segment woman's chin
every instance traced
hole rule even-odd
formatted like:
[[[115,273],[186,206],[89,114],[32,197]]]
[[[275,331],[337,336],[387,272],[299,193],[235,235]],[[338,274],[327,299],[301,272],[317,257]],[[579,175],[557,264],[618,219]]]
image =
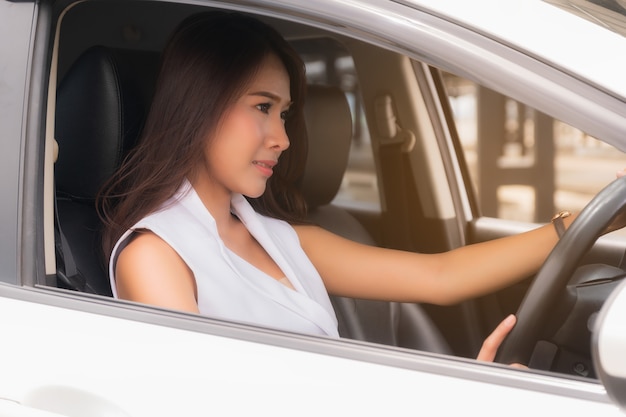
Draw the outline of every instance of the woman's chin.
[[[258,198],[262,196],[265,191],[265,187],[261,188],[263,189],[251,190],[246,190],[245,192],[241,192],[242,195],[249,198]]]

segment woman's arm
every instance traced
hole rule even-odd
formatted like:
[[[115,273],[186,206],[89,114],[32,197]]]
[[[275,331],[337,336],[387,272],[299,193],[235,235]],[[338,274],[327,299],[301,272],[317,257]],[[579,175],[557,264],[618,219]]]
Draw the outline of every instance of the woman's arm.
[[[315,226],[295,226],[304,250],[320,273],[329,292],[335,295],[394,301],[425,302],[442,305],[452,304],[498,290],[530,276],[538,270],[559,238],[552,225],[549,224],[531,231],[487,242],[470,245],[440,254],[422,254],[372,247],[347,240]],[[564,219],[566,227],[572,222],[575,216]]]
[[[117,259],[115,276],[116,280],[116,287],[119,298],[176,310],[199,313],[196,297],[197,292],[193,273],[177,253],[164,241],[152,232],[147,231],[136,234],[132,241],[122,250]]]

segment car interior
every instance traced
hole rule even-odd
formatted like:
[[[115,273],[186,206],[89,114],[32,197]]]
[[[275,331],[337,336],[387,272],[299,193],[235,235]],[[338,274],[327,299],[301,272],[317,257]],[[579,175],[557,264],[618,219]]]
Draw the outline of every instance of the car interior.
[[[305,110],[310,149],[302,185],[311,221],[340,235],[367,244],[431,253],[511,233],[511,224],[503,222],[484,232],[459,214],[465,211],[480,216],[462,158],[454,162],[442,144],[442,131],[448,131],[453,143],[459,139],[433,113],[436,106],[450,113],[439,70],[395,52],[316,27],[259,16],[280,30],[301,54],[311,72]],[[102,2],[80,2],[56,11],[59,17],[58,48],[52,59],[59,75],[50,82],[56,83],[55,136],[59,152],[54,167],[55,222],[54,253],[56,266],[52,287],[111,297],[108,275],[100,248],[100,220],[94,204],[98,191],[136,142],[151,101],[152,90],[158,70],[160,51],[173,27],[186,16],[207,8],[166,2],[110,1]],[[485,337],[506,314],[515,312],[529,285],[530,279],[496,294],[447,307],[331,297],[338,316],[340,335],[345,338],[462,357],[474,357]],[[357,131],[366,130],[371,139],[372,166],[378,184],[380,208],[341,204],[335,200],[350,165]],[[621,257],[622,248],[616,247],[591,253],[592,260]],[[351,62],[350,77],[340,77],[340,63]],[[453,175],[451,165],[456,164],[462,175]],[[314,71],[318,63],[324,63],[324,71]]]
[[[55,137],[59,150],[54,170],[57,217],[56,238],[57,286],[111,297],[107,271],[100,250],[100,220],[94,204],[98,191],[136,142],[151,99],[151,91],[158,70],[159,52],[168,34],[168,30],[162,29],[156,46],[147,49],[128,46],[101,30],[90,29],[93,33],[84,33],[91,25],[83,23],[107,15],[116,20],[120,8],[128,13],[138,6],[132,2],[113,2],[109,3],[84,3],[71,8],[61,22],[58,68],[59,74],[56,96]],[[346,171],[353,135],[354,121],[349,102],[340,85],[316,82],[310,84],[305,111],[310,146],[303,186],[311,221],[340,235],[368,244],[379,245],[383,231],[379,213],[353,211],[333,203]],[[449,342],[423,306],[405,303],[393,303],[332,297],[343,337],[446,354],[454,353]],[[287,22],[279,22],[281,29],[302,53],[303,57],[347,54],[345,48],[338,39],[323,31],[312,30],[313,34],[302,35],[303,28]],[[150,13],[158,18],[155,26],[173,28],[179,20],[199,9],[190,6],[170,5],[166,13]],[[392,146],[385,163],[395,164],[397,146]],[[366,58],[368,46],[359,43],[355,49]],[[405,58],[387,54],[400,65]],[[416,218],[409,223],[418,229],[420,219]],[[386,51],[374,51],[386,56]],[[166,25],[162,20],[168,16]]]
[[[100,222],[94,203],[104,181],[119,165],[125,155],[135,143],[150,102],[150,86],[155,82],[159,54],[94,46],[84,52],[69,69],[57,91],[56,136],[60,150],[55,169],[58,222],[58,242],[65,240],[68,246],[57,251],[60,270],[57,274],[61,286],[102,295],[112,296],[107,273],[98,250]],[[338,234],[363,243],[375,245],[375,241],[363,226],[347,211],[332,204],[346,169],[350,147],[352,125],[350,109],[344,93],[336,87],[311,85],[308,93],[306,116],[311,146],[303,186],[311,221]],[[342,335],[354,339],[396,345],[399,337],[417,349],[444,353],[450,351],[442,335],[419,306],[334,297],[335,309],[340,312]],[[76,266],[68,273],[68,262],[70,255]],[[419,320],[419,325],[411,326],[404,324],[408,320]],[[396,329],[403,326],[407,328],[405,333]],[[77,112],[87,112],[83,117]]]

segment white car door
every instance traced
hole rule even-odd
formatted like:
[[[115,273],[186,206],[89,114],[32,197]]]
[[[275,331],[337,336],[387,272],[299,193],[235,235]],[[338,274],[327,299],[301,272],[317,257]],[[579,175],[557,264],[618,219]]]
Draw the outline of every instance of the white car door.
[[[567,415],[621,415],[616,406],[607,402],[601,386],[596,383],[535,374],[506,367],[480,364],[456,358],[422,354],[358,343],[321,339],[213,322],[209,320],[127,305],[109,305],[106,301],[3,286],[0,290],[0,326],[2,333],[0,395],[0,415],[11,415],[17,408],[27,416],[46,416],[37,409],[65,416],[203,416],[209,414],[237,416],[257,413],[279,415],[389,415],[435,413],[439,415],[461,414],[472,408],[484,415],[519,415],[540,414],[548,410],[557,410]]]

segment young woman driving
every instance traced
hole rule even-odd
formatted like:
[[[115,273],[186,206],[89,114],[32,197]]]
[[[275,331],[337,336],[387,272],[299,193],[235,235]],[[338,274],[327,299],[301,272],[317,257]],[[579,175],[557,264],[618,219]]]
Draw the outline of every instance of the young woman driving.
[[[302,112],[306,85],[303,62],[277,31],[259,21],[239,14],[212,12],[189,17],[175,31],[164,52],[153,102],[138,146],[104,188],[100,201],[106,228],[104,247],[109,258],[111,283],[116,297],[153,305],[297,332],[338,337],[337,321],[327,293],[359,298],[448,305],[492,292],[524,279],[537,271],[559,238],[551,224],[522,234],[437,254],[422,254],[372,247],[349,241],[305,221],[306,208],[296,185],[303,171],[307,146]],[[499,345],[516,321],[509,315],[485,342],[477,359],[492,360]],[[575,216],[563,219],[566,228]]]

